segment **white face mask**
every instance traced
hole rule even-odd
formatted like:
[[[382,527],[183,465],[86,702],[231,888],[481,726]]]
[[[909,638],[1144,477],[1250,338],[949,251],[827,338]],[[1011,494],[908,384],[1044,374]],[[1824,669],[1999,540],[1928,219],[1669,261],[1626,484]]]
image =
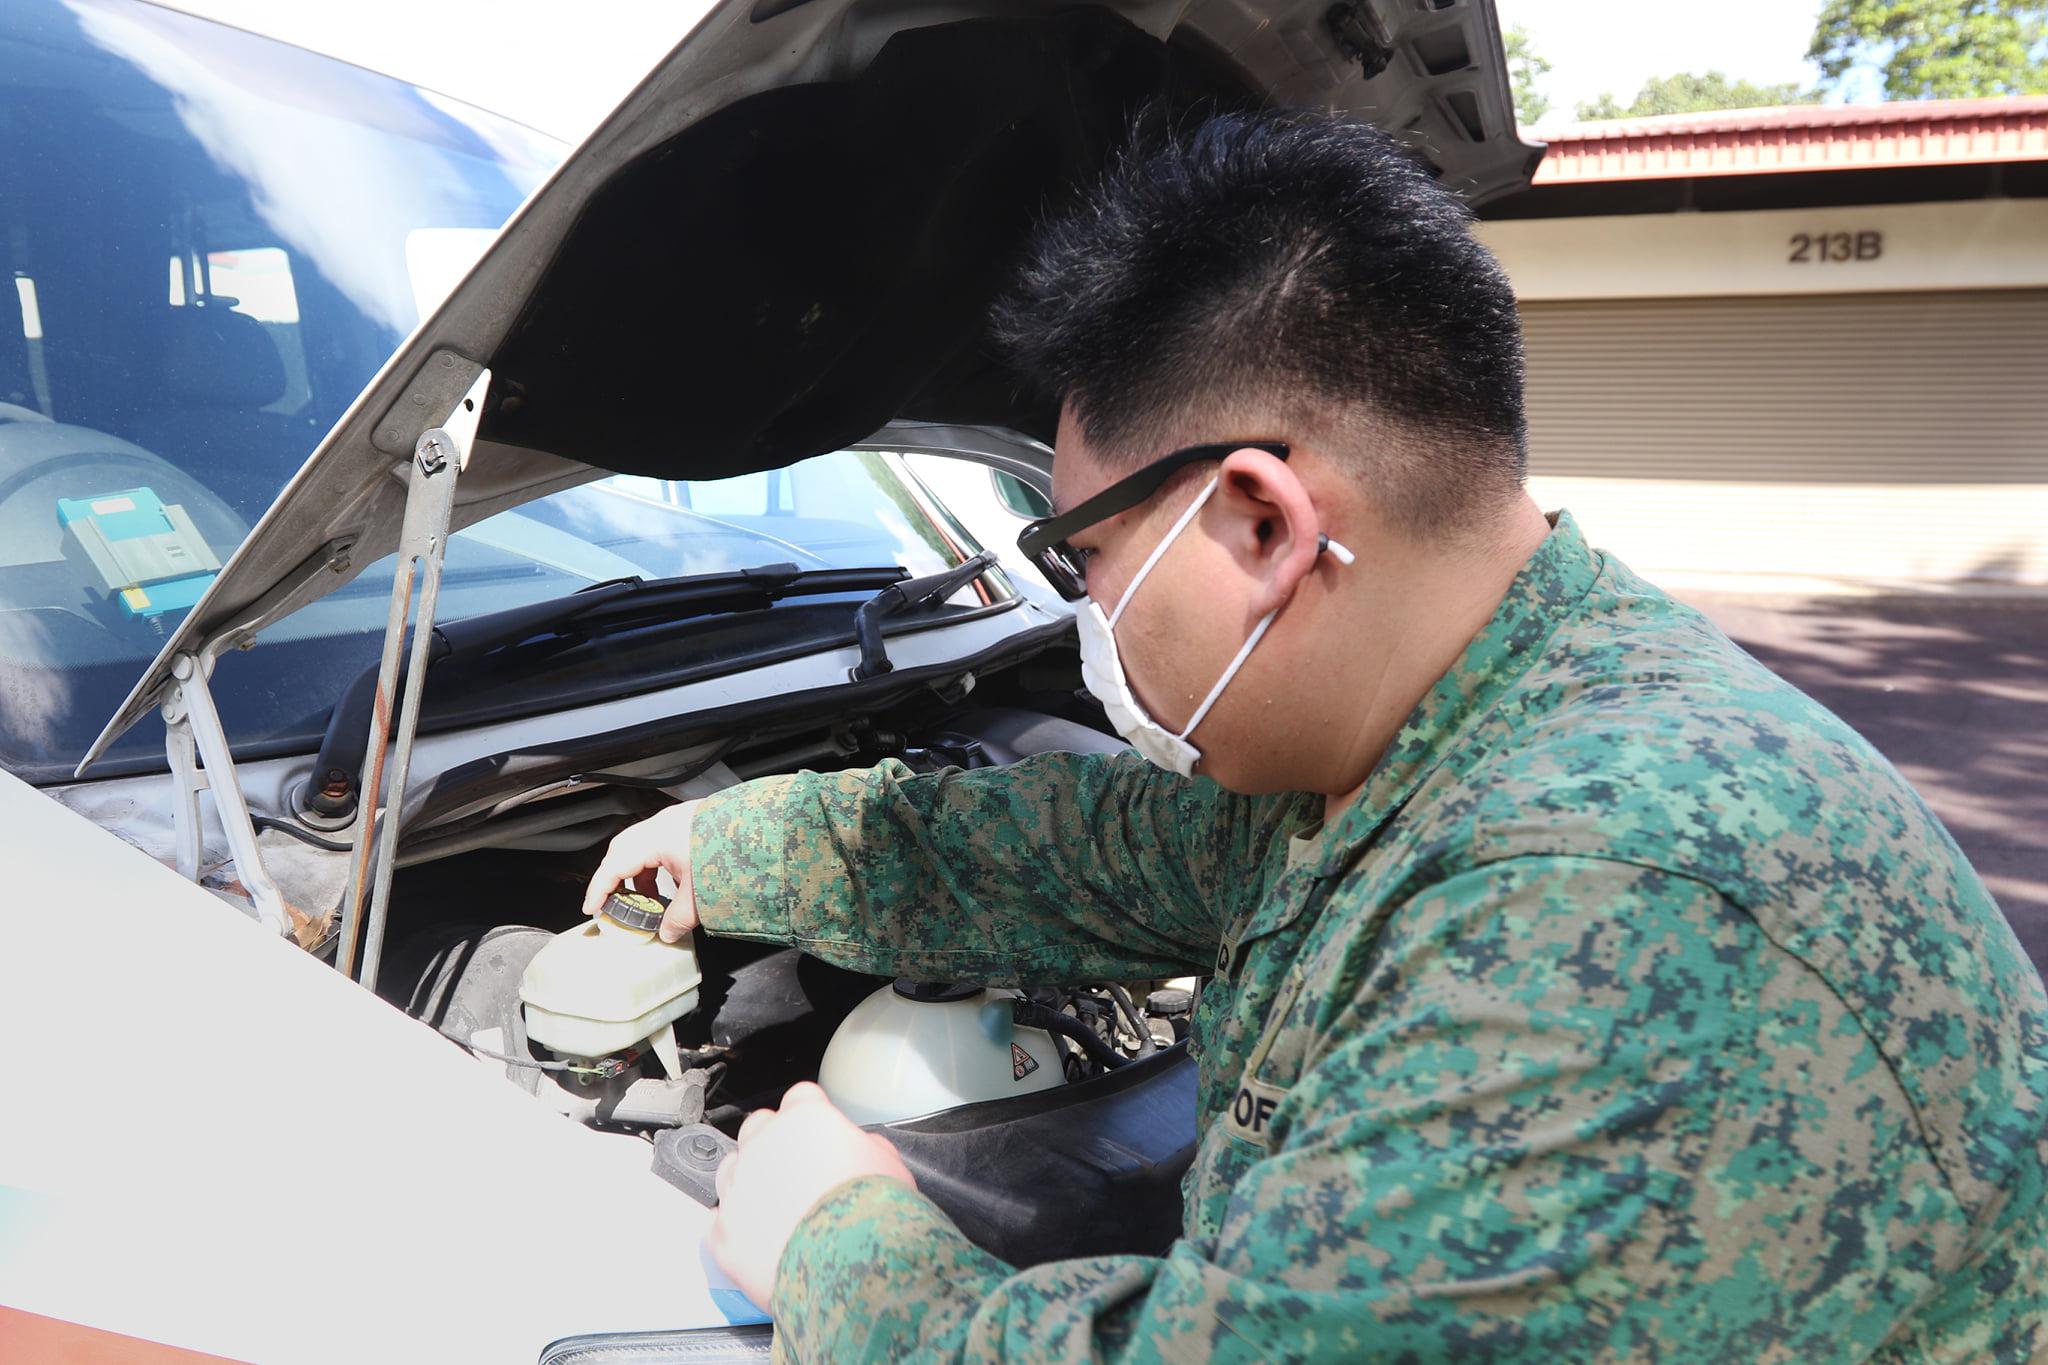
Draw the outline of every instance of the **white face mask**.
[[[1108,615],[1092,597],[1080,605],[1077,616],[1083,683],[1102,705],[1117,732],[1151,762],[1183,777],[1190,776],[1202,755],[1186,738],[1202,721],[1277,616],[1279,607],[1264,615],[1178,735],[1151,718],[1129,685],[1112,632],[1145,577],[1215,491],[1218,481],[1212,478],[1151,552],[1127,586],[1114,613]],[[1324,537],[1322,546],[1346,566],[1356,558],[1345,547]]]

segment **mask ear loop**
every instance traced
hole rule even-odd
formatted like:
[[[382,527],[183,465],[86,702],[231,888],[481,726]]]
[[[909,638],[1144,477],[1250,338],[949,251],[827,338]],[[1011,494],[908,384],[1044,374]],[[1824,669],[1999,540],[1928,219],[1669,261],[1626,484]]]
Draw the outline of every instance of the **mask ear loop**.
[[[1183,741],[1197,727],[1277,616],[1280,609],[1276,608],[1261,620],[1194,713],[1187,725],[1176,738]]]
[[[1212,478],[1200,494],[1172,525],[1169,531],[1142,563],[1140,568],[1126,587],[1115,609],[1108,617],[1109,626],[1113,629],[1140,584],[1184,528],[1200,510],[1218,486],[1218,479]]]
[[[1187,725],[1176,738],[1184,741],[1200,723],[1275,619],[1281,609],[1277,607],[1260,621],[1191,718]],[[1317,554],[1330,553],[1340,565],[1348,566],[1355,562],[1355,555],[1340,543],[1333,540],[1325,533],[1319,533]]]

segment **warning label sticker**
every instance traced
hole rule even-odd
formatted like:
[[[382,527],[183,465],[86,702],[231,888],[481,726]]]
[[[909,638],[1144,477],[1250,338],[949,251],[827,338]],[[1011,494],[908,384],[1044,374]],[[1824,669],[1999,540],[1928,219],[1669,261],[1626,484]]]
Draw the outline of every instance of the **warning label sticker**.
[[[1013,1067],[1013,1079],[1020,1081],[1040,1068],[1038,1061],[1018,1044],[1013,1042],[1011,1048]]]

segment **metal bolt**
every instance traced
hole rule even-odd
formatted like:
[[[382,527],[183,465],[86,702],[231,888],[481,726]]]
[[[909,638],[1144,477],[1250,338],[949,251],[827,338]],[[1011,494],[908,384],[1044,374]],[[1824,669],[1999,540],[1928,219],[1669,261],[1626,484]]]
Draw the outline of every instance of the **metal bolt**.
[[[417,457],[422,468],[428,473],[438,473],[445,467],[447,460],[447,451],[442,441],[437,437],[429,436],[422,441],[419,447]]]
[[[190,679],[193,675],[194,668],[191,656],[182,654],[174,658],[171,667],[171,671],[174,677],[183,680]]]
[[[338,768],[331,768],[323,775],[322,796],[331,799],[345,798],[348,794],[351,786],[346,772]]]
[[[701,1161],[710,1162],[717,1157],[720,1149],[719,1144],[707,1134],[693,1134],[690,1140],[690,1155]]]

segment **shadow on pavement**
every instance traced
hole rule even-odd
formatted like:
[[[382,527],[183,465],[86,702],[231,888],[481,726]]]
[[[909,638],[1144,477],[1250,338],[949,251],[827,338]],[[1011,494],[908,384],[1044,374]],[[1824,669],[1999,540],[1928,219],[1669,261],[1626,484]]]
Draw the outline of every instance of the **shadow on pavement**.
[[[2048,600],[1762,599],[1694,592],[1683,594],[1761,661],[1849,722],[1900,768],[1945,823],[1995,896],[2033,960],[2048,976]]]

